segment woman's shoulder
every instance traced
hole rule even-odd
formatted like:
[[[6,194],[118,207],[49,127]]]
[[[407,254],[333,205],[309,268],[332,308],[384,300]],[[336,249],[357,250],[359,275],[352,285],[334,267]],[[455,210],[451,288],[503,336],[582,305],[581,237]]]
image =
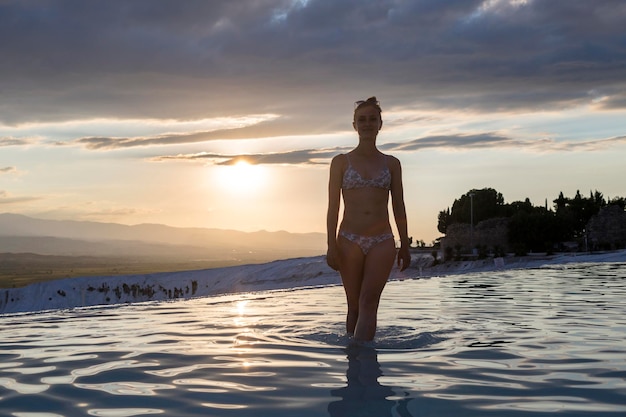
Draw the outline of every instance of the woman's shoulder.
[[[400,160],[394,156],[389,154],[384,154],[383,152],[383,156],[385,157],[385,161],[389,164],[388,165],[400,166]]]
[[[334,156],[331,161],[331,164],[344,164],[346,163],[348,158],[348,154],[346,153],[342,153]]]
[[[338,154],[333,157],[331,161],[331,169],[339,169],[344,170],[347,166],[347,154]]]

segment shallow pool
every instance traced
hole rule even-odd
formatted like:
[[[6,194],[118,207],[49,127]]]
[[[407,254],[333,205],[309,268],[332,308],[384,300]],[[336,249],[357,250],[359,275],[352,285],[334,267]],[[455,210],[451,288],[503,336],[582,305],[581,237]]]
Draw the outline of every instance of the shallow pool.
[[[376,343],[356,347],[343,335],[344,295],[340,286],[222,296],[198,299],[7,316],[0,316],[0,414],[15,417],[136,416],[160,414],[168,416],[484,416],[626,416],[626,264],[596,264],[559,265],[547,268],[471,274],[390,282],[383,292]]]

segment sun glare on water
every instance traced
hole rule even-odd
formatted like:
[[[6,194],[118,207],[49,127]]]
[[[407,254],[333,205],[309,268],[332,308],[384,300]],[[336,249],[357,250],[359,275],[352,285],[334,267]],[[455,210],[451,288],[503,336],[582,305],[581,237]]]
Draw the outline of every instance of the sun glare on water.
[[[267,177],[265,168],[258,165],[253,165],[243,160],[233,165],[217,167],[216,180],[217,185],[226,192],[237,195],[248,195],[263,188],[266,183]]]

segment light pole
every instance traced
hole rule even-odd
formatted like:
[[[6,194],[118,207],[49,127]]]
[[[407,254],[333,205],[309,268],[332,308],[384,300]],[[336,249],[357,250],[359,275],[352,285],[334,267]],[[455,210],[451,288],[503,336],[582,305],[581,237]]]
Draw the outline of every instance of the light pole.
[[[474,246],[473,227],[473,198],[475,194],[475,193],[471,192],[469,193],[470,201],[470,245],[471,253],[474,254]]]

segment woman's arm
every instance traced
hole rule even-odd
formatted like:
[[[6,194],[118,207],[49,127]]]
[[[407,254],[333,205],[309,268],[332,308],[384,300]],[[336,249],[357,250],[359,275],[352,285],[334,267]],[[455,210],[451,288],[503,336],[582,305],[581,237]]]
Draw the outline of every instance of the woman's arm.
[[[338,223],[340,204],[342,175],[342,163],[341,165],[340,155],[333,158],[331,162],[329,183],[328,190],[327,230],[327,243],[328,247],[327,254],[327,262],[329,266],[335,270],[339,270],[340,262],[337,246],[336,236]]]
[[[402,171],[400,162],[397,158],[393,158],[391,191],[392,205],[393,212],[400,239],[401,245],[398,255],[397,261],[402,271],[409,267],[411,258],[409,250],[409,244],[407,218],[403,192],[402,175]]]

